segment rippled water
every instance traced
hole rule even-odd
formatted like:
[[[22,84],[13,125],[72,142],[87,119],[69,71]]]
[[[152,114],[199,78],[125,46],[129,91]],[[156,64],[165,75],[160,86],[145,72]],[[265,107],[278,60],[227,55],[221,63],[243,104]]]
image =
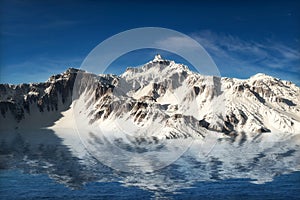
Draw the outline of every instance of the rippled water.
[[[257,135],[250,135],[242,134],[235,136],[219,139],[212,137],[205,140],[196,140],[180,158],[170,165],[152,172],[123,172],[113,169],[102,164],[87,152],[76,134],[71,130],[31,130],[29,131],[0,132],[0,199],[31,199],[35,198],[62,199],[161,199],[197,199],[201,198],[216,199],[239,199],[243,198],[258,199],[297,199],[300,193],[300,176],[299,135],[268,133]],[[130,145],[130,150],[136,147]]]

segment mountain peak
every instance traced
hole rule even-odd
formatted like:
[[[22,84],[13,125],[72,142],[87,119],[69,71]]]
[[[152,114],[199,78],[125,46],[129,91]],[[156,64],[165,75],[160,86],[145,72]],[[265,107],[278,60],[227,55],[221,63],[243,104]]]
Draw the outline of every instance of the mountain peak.
[[[163,59],[160,54],[156,54],[153,60],[154,62],[157,61],[163,61]]]
[[[70,67],[64,72],[67,73],[76,73],[80,71],[85,72],[83,70],[71,67]]]
[[[262,79],[271,78],[275,78],[271,76],[263,73],[258,73],[250,77],[250,79]]]

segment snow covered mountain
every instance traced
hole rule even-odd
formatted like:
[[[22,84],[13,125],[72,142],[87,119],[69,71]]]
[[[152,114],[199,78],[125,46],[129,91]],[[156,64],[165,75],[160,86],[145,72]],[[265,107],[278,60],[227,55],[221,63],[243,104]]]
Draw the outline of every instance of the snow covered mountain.
[[[13,85],[1,84],[0,89],[1,128],[30,128],[56,126],[64,126],[66,121],[74,120],[78,128],[98,127],[107,132],[116,132],[121,131],[136,135],[151,136],[159,138],[202,137],[210,131],[222,132],[226,134],[236,134],[240,132],[259,133],[272,131],[279,132],[300,133],[300,88],[293,83],[262,74],[258,74],[246,80],[201,75],[190,70],[187,66],[163,59],[158,54],[153,60],[138,68],[128,68],[121,76],[105,74],[97,75],[74,69],[68,69],[64,74],[52,76],[46,83]],[[63,113],[72,112],[72,116]]]

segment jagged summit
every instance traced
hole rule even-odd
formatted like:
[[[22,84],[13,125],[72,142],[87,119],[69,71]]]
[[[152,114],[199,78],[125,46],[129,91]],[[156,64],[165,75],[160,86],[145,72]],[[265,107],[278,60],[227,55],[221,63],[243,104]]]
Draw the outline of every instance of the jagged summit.
[[[164,60],[160,54],[156,54],[153,60],[153,62],[162,61]]]
[[[254,80],[255,79],[273,79],[275,78],[271,76],[264,73],[258,73],[254,75],[249,78]]]
[[[139,80],[150,81],[155,77],[155,81],[163,80],[169,78],[167,77],[175,76],[179,76],[192,73],[187,66],[183,65],[184,64],[175,63],[175,61],[163,59],[161,55],[157,54],[152,61],[149,62],[139,67],[131,67],[127,68],[125,72],[120,76],[128,81],[131,80],[135,80],[135,81]]]
[[[86,72],[83,70],[71,67],[70,67],[64,72],[65,74],[69,73],[73,73],[82,72]]]

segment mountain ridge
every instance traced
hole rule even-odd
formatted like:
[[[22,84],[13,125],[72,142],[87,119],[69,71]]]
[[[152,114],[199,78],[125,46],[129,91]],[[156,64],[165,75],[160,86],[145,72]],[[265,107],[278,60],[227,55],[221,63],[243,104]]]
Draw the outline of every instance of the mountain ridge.
[[[209,76],[205,76],[191,71],[187,66],[166,60],[157,55],[153,60],[138,68],[127,68],[122,75],[96,75],[72,68],[59,75],[51,76],[45,83],[16,85],[0,84],[0,91],[1,127],[8,128],[24,128],[26,123],[34,125],[34,119],[45,118],[46,122],[37,127],[49,127],[62,117],[61,113],[71,108],[75,116],[80,116],[80,121],[88,121],[82,124],[83,127],[97,124],[106,129],[119,121],[115,126],[116,130],[124,130],[131,126],[137,132],[142,133],[149,132],[149,127],[153,126],[157,128],[149,133],[160,138],[195,137],[202,137],[206,132],[215,131],[231,134],[236,134],[240,132],[246,132],[259,133],[273,131],[296,133],[300,131],[300,89],[290,81],[285,81],[263,74],[257,74],[247,79],[243,79]],[[30,112],[40,113],[35,116],[31,121]],[[121,125],[126,123],[128,127]],[[52,122],[47,122],[47,118]],[[13,124],[9,122],[15,120]]]

